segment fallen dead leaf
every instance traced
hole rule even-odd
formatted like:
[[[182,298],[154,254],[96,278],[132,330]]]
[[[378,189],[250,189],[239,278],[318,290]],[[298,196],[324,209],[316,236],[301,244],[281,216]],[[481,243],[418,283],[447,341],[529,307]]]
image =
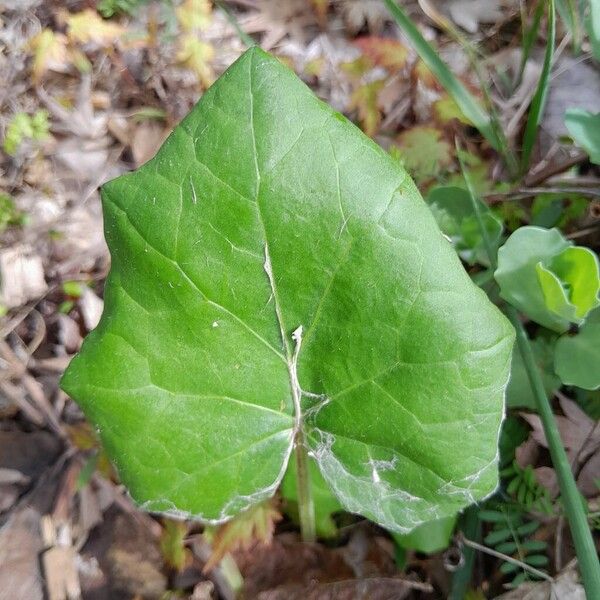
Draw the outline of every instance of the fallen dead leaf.
[[[57,314],[58,340],[68,354],[73,354],[78,351],[81,345],[82,339],[78,324],[70,317],[65,314]]]
[[[81,591],[76,563],[76,553],[71,542],[70,529],[67,524],[55,522],[51,515],[45,515],[40,523],[46,548],[41,555],[41,563],[47,600],[79,600],[81,596]]]
[[[521,584],[515,589],[496,597],[495,600],[587,600],[583,586],[578,583],[578,576],[575,568],[572,566],[556,577],[555,581],[551,582],[546,581],[540,582],[529,582]]]
[[[554,66],[552,79],[545,110],[541,125],[545,132],[555,139],[568,134],[564,121],[565,110],[574,106],[596,113],[598,109],[598,99],[600,95],[600,74],[597,68],[588,61],[583,61],[579,58],[563,54]]]
[[[577,481],[577,487],[583,495],[589,497],[599,495],[600,479],[600,451],[597,451],[583,466],[579,474]]]
[[[113,45],[125,32],[125,28],[115,22],[102,19],[97,11],[90,8],[77,13],[70,13],[63,11],[61,15],[67,26],[67,36],[73,43],[89,44],[95,47],[108,47]]]
[[[214,73],[210,64],[214,57],[214,50],[211,45],[197,38],[194,33],[182,35],[179,41],[180,45],[177,55],[178,62],[187,67],[196,74],[199,82],[204,88],[208,88],[212,83],[214,79]]]
[[[376,65],[384,67],[393,73],[406,67],[410,53],[406,45],[396,39],[373,36],[365,36],[355,40],[355,43],[368,58]]]
[[[381,31],[385,23],[389,18],[389,14],[385,6],[381,0],[344,0],[342,4],[342,13],[348,29],[352,33],[356,33],[366,26],[370,32],[377,33]]]
[[[138,167],[142,165],[152,158],[170,133],[170,129],[164,127],[160,124],[154,121],[146,121],[136,126],[131,139],[131,148],[136,167]]]
[[[177,20],[184,31],[192,31],[206,28],[210,22],[212,9],[211,4],[208,0],[184,0],[176,9]]]
[[[29,41],[28,46],[33,53],[32,68],[33,82],[38,84],[44,74],[49,70],[64,72],[70,63],[68,56],[67,43],[67,38],[63,34],[55,32],[47,27]]]
[[[469,33],[474,33],[478,31],[480,24],[492,24],[497,22],[502,19],[503,15],[502,5],[505,4],[500,0],[477,0],[477,3],[470,0],[446,0],[443,2],[433,2],[442,12],[447,14],[456,24]]]
[[[272,540],[275,524],[283,518],[275,505],[276,500],[272,498],[253,506],[217,528],[212,541],[213,552],[202,570],[206,573],[216,566],[226,554],[240,548],[248,549],[257,545],[269,546]]]
[[[0,304],[7,308],[12,308],[20,306],[31,300],[40,298],[47,290],[42,259],[33,249],[30,245],[22,244],[0,250]]]
[[[557,426],[570,461],[580,464],[600,447],[600,427],[596,427],[596,423],[574,402],[560,394],[559,403],[566,416],[556,416]],[[533,429],[532,435],[536,442],[547,449],[548,445],[540,418],[536,415],[528,413],[521,413],[522,417],[530,424]]]
[[[78,301],[78,305],[81,311],[85,327],[88,332],[95,329],[99,322],[103,311],[104,303],[88,286],[84,287],[81,295]]]

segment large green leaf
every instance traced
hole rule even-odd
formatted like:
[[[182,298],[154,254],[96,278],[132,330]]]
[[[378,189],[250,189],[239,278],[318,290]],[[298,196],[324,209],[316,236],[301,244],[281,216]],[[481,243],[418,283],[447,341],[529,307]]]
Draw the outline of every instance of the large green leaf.
[[[346,119],[321,102],[289,69],[257,48],[251,48],[217,82],[172,134],[154,159],[135,172],[103,186],[105,231],[112,258],[102,320],[66,373],[63,384],[95,424],[133,497],[146,508],[218,522],[273,494],[285,473],[296,429],[302,426],[312,456],[343,506],[402,533],[427,520],[444,517],[489,494],[497,484],[497,442],[514,330],[481,290],[472,284],[409,177],[390,157]]]

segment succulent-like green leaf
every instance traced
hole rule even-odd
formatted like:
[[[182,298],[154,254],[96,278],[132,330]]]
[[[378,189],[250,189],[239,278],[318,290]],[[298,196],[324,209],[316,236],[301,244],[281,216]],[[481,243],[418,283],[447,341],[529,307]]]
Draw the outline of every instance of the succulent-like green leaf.
[[[498,267],[494,275],[501,288],[501,296],[535,321],[548,328],[560,332],[566,331],[571,323],[582,324],[587,314],[599,304],[598,295],[600,288],[600,271],[596,255],[588,248],[572,246],[571,242],[566,240],[557,229],[548,230],[538,227],[528,226],[517,229],[498,251]]]
[[[556,371],[565,385],[572,385],[589,390],[594,390],[600,388],[600,308],[591,313],[578,333],[574,336],[564,335],[557,342],[554,362]]]
[[[506,403],[509,408],[522,407],[537,411],[537,404],[531,386],[528,374],[519,351],[513,353],[510,378],[506,394]],[[536,362],[540,370],[546,393],[551,396],[561,386],[561,382],[554,372],[554,352],[556,335],[551,340],[542,336],[530,341]]]
[[[251,48],[218,81],[168,139],[155,158],[135,172],[103,186],[105,231],[112,258],[103,318],[65,374],[63,385],[95,424],[133,497],[146,508],[219,522],[273,494],[287,467],[296,429],[302,426],[312,456],[343,507],[402,533],[427,520],[441,518],[490,493],[497,484],[497,439],[514,332],[507,321],[470,279],[405,171],[346,119],[324,104],[286,67],[257,48]]]
[[[397,544],[403,548],[415,550],[419,552],[430,553],[438,552],[448,547],[457,519],[457,515],[431,521],[424,523],[416,528],[408,534],[394,534],[393,537]]]
[[[600,164],[600,113],[594,114],[579,108],[573,108],[566,111],[565,116],[565,124],[575,143],[587,152],[592,163]]]
[[[469,192],[465,189],[453,186],[435,187],[427,196],[427,201],[442,232],[450,238],[456,250],[464,261],[472,264],[478,262],[489,266],[489,260],[484,246],[483,239],[479,225],[473,211],[473,205]],[[495,249],[497,248],[501,238],[503,227],[501,222],[489,209],[483,202],[477,199],[488,236]]]

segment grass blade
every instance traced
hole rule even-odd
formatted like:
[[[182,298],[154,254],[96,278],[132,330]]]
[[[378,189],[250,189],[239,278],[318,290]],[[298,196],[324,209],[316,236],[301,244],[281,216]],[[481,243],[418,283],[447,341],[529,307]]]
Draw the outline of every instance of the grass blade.
[[[531,25],[525,30],[525,23],[523,18],[523,24],[522,55],[517,84],[521,82],[526,65],[529,59],[530,53],[537,38],[541,21],[544,11],[545,0],[539,0],[535,9]]]
[[[567,29],[571,35],[573,44],[573,50],[576,55],[580,54],[581,49],[582,37],[580,6],[579,0],[556,0],[556,7],[559,14]],[[596,0],[591,0],[592,4]]]
[[[488,141],[493,148],[500,152],[506,152],[506,145],[501,139],[494,127],[490,117],[474,97],[456,77],[440,58],[437,52],[425,39],[411,20],[400,6],[393,0],[384,0],[385,4],[399,26],[408,38],[423,61],[436,77],[440,83],[454,100],[464,114]]]
[[[586,28],[589,38],[593,57],[598,61],[600,61],[600,1],[596,0],[590,0],[589,5],[589,11],[586,18]]]
[[[554,0],[549,0],[548,4],[549,8],[548,21],[548,35],[542,71],[540,78],[529,112],[523,139],[521,161],[521,173],[524,174],[528,169],[534,144],[536,139],[538,130],[543,114],[549,89],[552,64],[556,34],[556,27],[555,4]]]

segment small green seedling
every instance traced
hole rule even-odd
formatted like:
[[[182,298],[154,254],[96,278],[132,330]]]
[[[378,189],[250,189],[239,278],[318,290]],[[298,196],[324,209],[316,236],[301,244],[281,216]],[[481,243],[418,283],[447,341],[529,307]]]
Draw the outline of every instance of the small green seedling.
[[[583,389],[594,390],[600,388],[600,344],[600,309],[596,309],[590,314],[577,334],[572,336],[564,335],[557,341],[554,363],[556,372],[564,383],[568,385],[574,385]]]
[[[489,266],[482,234],[472,208],[472,201],[468,190],[453,186],[441,186],[432,189],[427,198],[427,202],[442,232],[450,238],[455,249],[463,260],[471,264],[478,262]],[[497,249],[500,242],[503,230],[502,222],[497,218],[483,202],[477,200],[488,236],[494,248]]]
[[[105,314],[65,374],[62,384],[99,430],[106,449],[135,500],[147,509],[218,523],[276,493],[295,448],[298,511],[305,539],[314,538],[315,526],[310,489],[309,456],[343,508],[361,514],[397,533],[406,533],[425,522],[445,518],[491,493],[498,486],[497,443],[514,334],[509,322],[471,281],[406,172],[356,127],[321,101],[285,66],[257,48],[250,49],[206,92],[197,106],[173,132],[155,158],[140,169],[106,184],[102,190],[106,236],[113,263],[105,288]]]
[[[600,113],[594,114],[579,108],[568,109],[565,115],[565,123],[568,130],[577,145],[584,149],[588,154],[592,163],[596,164],[600,164]]]
[[[6,130],[6,135],[3,144],[3,148],[6,153],[12,156],[16,155],[22,143],[27,140],[39,142],[46,140],[49,136],[48,112],[45,110],[39,110],[32,116],[22,112],[16,113],[9,123]]]
[[[600,304],[600,268],[597,256],[588,248],[575,246],[563,237],[559,230],[527,226],[516,230],[498,252],[498,267],[494,275],[501,289],[501,296],[536,322],[559,333],[567,331],[572,323],[582,325],[588,313]]]

